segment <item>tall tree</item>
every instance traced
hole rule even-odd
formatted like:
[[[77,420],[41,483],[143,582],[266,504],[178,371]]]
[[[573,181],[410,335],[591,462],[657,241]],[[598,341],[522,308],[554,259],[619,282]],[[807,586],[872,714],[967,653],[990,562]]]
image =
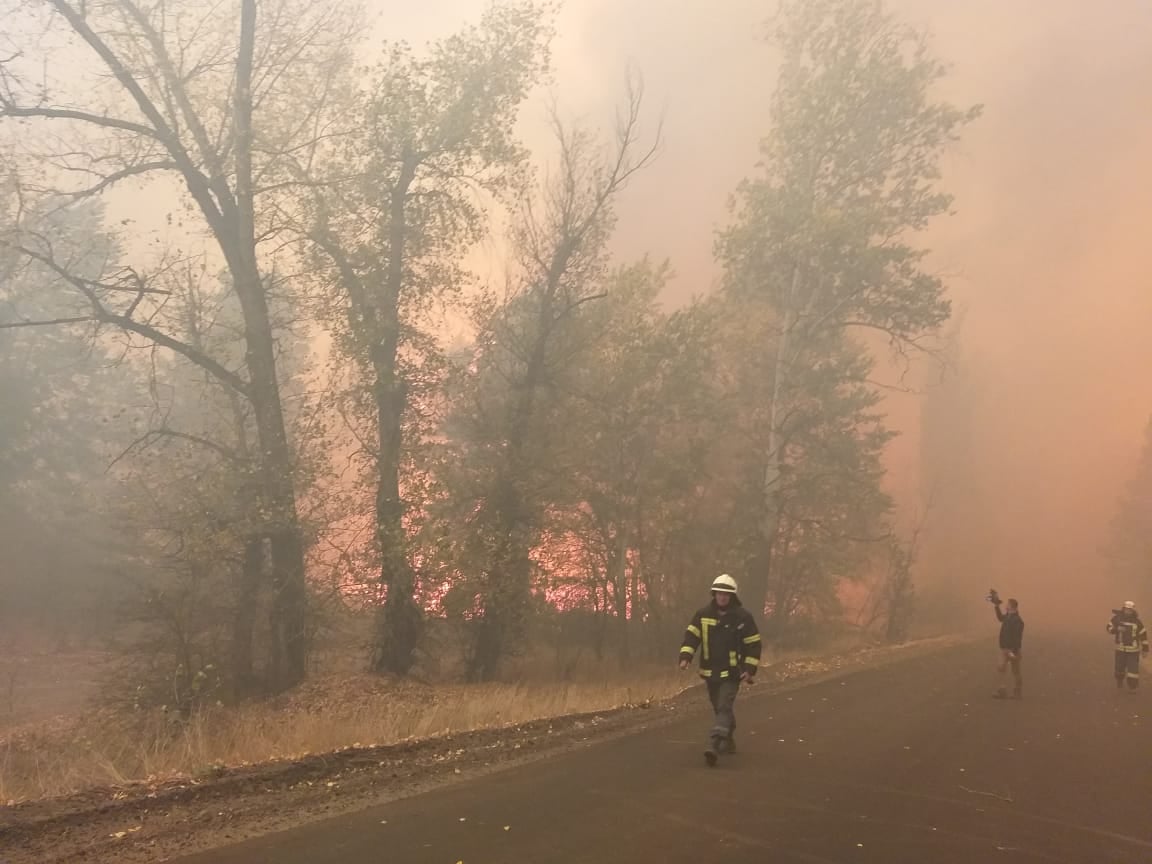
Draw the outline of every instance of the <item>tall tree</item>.
[[[867,384],[868,356],[844,362],[853,332],[878,332],[898,351],[917,350],[950,314],[944,284],[922,266],[926,252],[914,245],[912,235],[950,208],[951,198],[937,188],[940,154],[978,110],[960,110],[935,99],[931,90],[946,70],[930,53],[925,38],[902,25],[875,0],[816,0],[784,3],[778,36],[785,59],[770,113],[773,132],[762,144],[763,174],[738,188],[734,223],[718,242],[729,294],[769,306],[775,323],[762,342],[773,355],[771,396],[765,421],[766,459],[762,469],[760,550],[748,592],[752,605],[764,603],[784,533],[800,527],[786,523],[788,475],[804,468],[792,459],[810,370],[822,370],[830,359],[845,384]]]
[[[146,180],[170,201],[170,212],[190,236],[199,227],[209,239],[201,254],[207,263],[223,261],[242,312],[245,353],[241,372],[174,335],[164,320],[164,291],[153,286],[153,277],[189,249],[157,259],[135,250],[96,278],[75,272],[37,237],[26,234],[6,242],[66,278],[87,306],[84,316],[98,326],[115,327],[177,353],[216,377],[251,405],[261,469],[261,510],[271,553],[276,591],[272,676],[277,686],[289,686],[305,674],[308,610],[303,539],[297,510],[293,457],[277,370],[276,335],[268,304],[272,281],[261,264],[262,242],[274,237],[275,225],[266,224],[260,200],[284,183],[283,163],[325,133],[325,88],[334,86],[356,23],[343,6],[280,0],[266,4],[245,0],[224,10],[214,3],[141,4],[133,0],[100,0],[76,4],[65,0],[7,0],[2,7],[9,41],[34,30],[55,35],[8,51],[0,68],[0,122],[37,124],[35,134],[21,139],[23,158],[16,157],[26,191],[47,186],[77,199],[107,193],[128,182]],[[63,53],[76,74],[63,81],[40,72],[64,65]]]
[[[606,244],[614,224],[613,203],[630,178],[652,159],[657,145],[639,151],[641,93],[635,89],[619,121],[614,150],[604,157],[593,134],[557,127],[560,149],[559,164],[544,184],[538,199],[524,197],[514,235],[516,267],[506,298],[479,305],[477,350],[463,368],[464,392],[453,407],[447,431],[469,473],[456,478],[452,487],[472,533],[470,561],[482,574],[477,588],[476,640],[472,676],[490,680],[525,631],[533,580],[532,551],[538,540],[544,509],[552,499],[562,470],[555,449],[558,409],[566,397],[564,379],[590,349],[576,323],[586,306],[602,298],[606,268]]]
[[[643,261],[614,270],[604,282],[606,298],[590,306],[578,322],[586,350],[567,378],[569,417],[555,424],[566,458],[568,483],[551,519],[572,533],[583,549],[591,594],[604,597],[598,611],[607,616],[617,636],[616,647],[623,662],[631,660],[634,625],[645,619],[658,620],[664,601],[664,574],[656,550],[665,540],[669,510],[703,479],[697,456],[708,431],[712,339],[715,335],[698,305],[670,314],[660,308],[659,296],[671,271]]]
[[[428,411],[427,371],[437,344],[428,313],[453,298],[467,278],[460,261],[487,229],[483,203],[518,187],[526,154],[514,139],[513,128],[520,105],[547,67],[549,33],[542,8],[533,1],[493,4],[478,24],[432,45],[426,55],[418,58],[406,45],[393,46],[361,102],[355,137],[334,164],[340,176],[319,187],[313,222],[306,231],[327,277],[327,311],[340,353],[357,367],[351,399],[368,426],[367,471],[375,477],[375,536],[380,558],[380,584],[385,594],[377,631],[374,667],[404,675],[411,666],[420,631],[421,612],[414,599],[415,581],[405,520],[409,512],[402,481],[404,463],[422,435],[413,426],[414,415]]]

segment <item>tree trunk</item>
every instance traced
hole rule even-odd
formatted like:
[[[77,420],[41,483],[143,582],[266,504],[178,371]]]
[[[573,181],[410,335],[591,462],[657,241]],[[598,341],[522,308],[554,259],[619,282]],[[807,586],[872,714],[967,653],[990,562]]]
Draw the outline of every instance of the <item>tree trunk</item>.
[[[407,557],[407,543],[403,523],[404,507],[399,488],[399,466],[401,443],[401,418],[404,400],[403,387],[395,381],[395,375],[383,377],[378,369],[376,396],[378,405],[377,428],[380,449],[376,501],[377,534],[381,556],[380,581],[386,592],[385,602],[377,618],[377,641],[374,665],[375,670],[404,676],[411,670],[415,651],[422,633],[423,617],[414,599],[415,577]]]
[[[635,643],[639,653],[643,654],[643,639],[638,637],[642,637],[644,618],[641,611],[643,606],[639,590],[640,581],[636,566],[632,566],[629,571],[629,615],[627,632],[630,642]],[[627,550],[625,556],[627,561]]]
[[[273,578],[271,684],[277,689],[286,689],[302,680],[306,671],[308,643],[308,603],[303,545],[296,508],[293,461],[285,424],[276,369],[275,347],[267,300],[256,257],[255,226],[252,177],[252,96],[251,83],[257,12],[255,0],[241,0],[241,26],[234,103],[236,186],[235,235],[232,246],[234,254],[230,263],[235,289],[244,314],[249,393],[253,407],[261,456],[263,488],[270,527],[268,532],[274,574]]]
[[[370,338],[369,353],[373,367],[378,449],[377,459],[376,526],[381,556],[380,581],[386,592],[385,602],[378,617],[374,669],[405,676],[411,669],[423,627],[422,613],[415,600],[415,577],[407,556],[407,541],[403,520],[406,508],[400,493],[400,464],[402,456],[403,419],[407,401],[405,383],[397,374],[400,327],[400,300],[403,288],[407,232],[406,209],[407,198],[418,164],[414,156],[406,151],[397,182],[390,193],[389,260],[383,295],[376,304],[373,298],[364,298],[369,319],[364,322]]]
[[[494,535],[496,549],[489,574],[471,677],[481,681],[493,680],[498,673],[500,663],[512,643],[524,635],[526,616],[531,599],[531,521],[522,489],[528,474],[525,449],[536,405],[536,391],[543,377],[553,317],[552,294],[560,276],[550,277],[549,288],[544,292],[538,317],[539,329],[526,365],[520,392],[508,419],[508,445],[497,493],[493,499],[496,514]]]
[[[763,485],[764,514],[761,528],[762,550],[761,558],[756,564],[749,587],[745,589],[744,603],[757,615],[764,615],[771,576],[774,555],[782,518],[782,489],[786,440],[783,425],[788,412],[784,397],[790,388],[792,336],[796,326],[795,301],[800,275],[799,266],[793,269],[788,301],[783,323],[778,336],[773,371],[773,388],[768,417],[768,462],[765,469]]]
[[[248,380],[158,331],[118,315],[108,320],[187,356],[229,386],[244,393],[253,406],[260,455],[262,508],[270,547],[276,595],[272,607],[273,652],[270,665],[273,686],[282,689],[299,682],[305,674],[308,642],[308,608],[304,548],[296,508],[293,460],[284,418],[277,376],[274,337],[256,253],[253,176],[253,107],[252,84],[257,22],[257,0],[240,0],[240,33],[236,58],[232,113],[234,137],[230,147],[216,141],[197,114],[184,77],[180,76],[148,14],[133,4],[121,4],[139,29],[156,65],[147,72],[161,77],[168,91],[163,107],[151,99],[122,58],[91,26],[83,10],[61,0],[52,0],[52,6],[107,65],[108,70],[137,106],[150,128],[143,133],[148,147],[163,146],[202,213],[226,261],[243,314]],[[182,137],[187,132],[196,142],[195,152],[186,147]],[[235,170],[235,190],[228,183],[229,157]]]
[[[250,537],[245,542],[242,569],[236,599],[236,605],[232,633],[232,680],[235,697],[251,696],[257,689],[257,678],[254,659],[254,637],[259,589],[263,578],[264,558],[264,541],[262,537]]]
[[[469,676],[474,680],[490,681],[498,677],[501,661],[513,651],[516,643],[525,633],[528,608],[531,601],[531,579],[532,565],[530,556],[529,523],[517,484],[507,477],[502,483],[502,492],[497,496],[496,549],[483,603],[483,615],[479,627],[473,667]],[[520,465],[517,453],[512,455],[514,465]],[[519,475],[523,469],[513,469]]]
[[[645,548],[644,513],[638,510],[636,517],[635,557],[634,561],[633,582],[634,594],[638,599],[643,592],[643,600],[639,608],[643,610],[636,617],[642,624],[642,630],[645,635],[642,643],[646,654],[653,654],[653,633],[658,634],[660,620],[659,603],[662,598],[653,595],[651,575],[645,564]]]
[[[618,649],[621,662],[626,664],[630,659],[630,649],[628,627],[629,610],[628,605],[628,585],[626,559],[628,536],[625,530],[618,527],[609,561],[609,578],[613,587],[613,593],[615,601],[615,621],[618,639]]]

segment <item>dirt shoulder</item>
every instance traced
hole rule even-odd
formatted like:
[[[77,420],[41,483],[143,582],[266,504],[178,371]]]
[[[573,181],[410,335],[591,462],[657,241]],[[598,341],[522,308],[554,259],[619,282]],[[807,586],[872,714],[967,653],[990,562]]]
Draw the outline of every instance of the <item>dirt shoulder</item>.
[[[94,789],[74,795],[19,804],[0,809],[0,860],[6,864],[77,862],[130,864],[163,860],[379,804],[575,748],[593,741],[653,728],[676,718],[688,707],[698,707],[699,695],[694,686],[671,699],[452,735],[379,747],[347,748],[329,754],[218,771],[212,777]],[[967,640],[961,637],[945,637],[890,647],[863,649],[836,655],[786,661],[763,668],[755,693],[774,692],[949,648]]]

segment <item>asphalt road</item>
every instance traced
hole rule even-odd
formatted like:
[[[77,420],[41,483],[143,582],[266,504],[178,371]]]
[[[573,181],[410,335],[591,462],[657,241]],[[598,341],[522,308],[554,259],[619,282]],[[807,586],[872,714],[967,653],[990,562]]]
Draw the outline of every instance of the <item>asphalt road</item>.
[[[993,636],[986,645],[967,646],[783,693],[746,688],[737,703],[741,751],[710,770],[701,757],[709,713],[702,707],[667,727],[618,739],[387,805],[180,860],[181,864],[639,864],[650,862],[779,864],[1053,862],[1146,864],[1152,861],[1152,686],[1135,696],[1114,691],[1111,651],[1105,640],[1027,640],[1024,701],[991,700],[996,656]]]

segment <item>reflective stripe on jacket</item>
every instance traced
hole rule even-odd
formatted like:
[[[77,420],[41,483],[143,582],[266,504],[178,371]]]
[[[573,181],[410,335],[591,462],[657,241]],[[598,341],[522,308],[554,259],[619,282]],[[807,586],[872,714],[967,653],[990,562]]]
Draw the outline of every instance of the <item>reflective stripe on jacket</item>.
[[[759,667],[762,646],[760,634],[753,616],[736,600],[723,612],[713,603],[696,612],[688,626],[680,650],[680,656],[690,660],[700,651],[700,676],[707,678],[722,678],[739,677],[742,672],[755,673]]]
[[[1148,644],[1148,633],[1138,615],[1114,614],[1107,627],[1107,632],[1113,634],[1117,651],[1128,653],[1137,653],[1145,649]]]

